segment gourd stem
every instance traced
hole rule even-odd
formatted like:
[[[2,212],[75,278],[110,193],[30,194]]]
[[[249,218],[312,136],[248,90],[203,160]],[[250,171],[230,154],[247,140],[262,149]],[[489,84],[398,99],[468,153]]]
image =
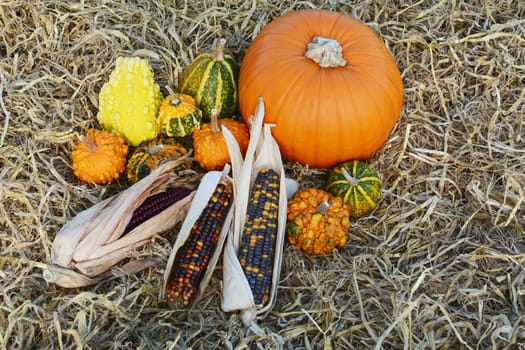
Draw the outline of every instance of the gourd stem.
[[[307,44],[307,49],[305,53],[305,57],[312,59],[316,63],[323,68],[330,68],[343,67],[348,64],[344,58],[342,52],[342,48],[337,40],[320,36],[315,36],[312,38],[312,42]]]
[[[149,147],[147,151],[150,155],[155,155],[165,146],[162,144],[157,144]]]
[[[330,205],[329,204],[327,200],[326,200],[322,202],[316,207],[317,212],[325,216],[328,211]]]
[[[212,56],[213,60],[217,61],[221,61],[224,60],[224,50],[226,42],[226,39],[222,38],[218,40],[218,42],[214,51],[212,54]]]
[[[360,180],[350,175],[348,171],[343,167],[341,167],[341,171],[345,180],[347,180],[351,186],[354,186],[358,185],[359,181]]]
[[[177,96],[174,90],[168,85],[165,86],[165,87],[169,94],[171,98],[170,104],[174,106],[178,105],[180,103],[180,99]]]
[[[218,113],[217,109],[212,109],[211,112],[211,131],[212,133],[216,133],[221,132],[221,129],[218,120]]]
[[[89,150],[89,151],[93,153],[97,151],[98,147],[96,143],[90,138],[86,137],[85,135],[81,135],[80,137],[79,135],[79,139]]]

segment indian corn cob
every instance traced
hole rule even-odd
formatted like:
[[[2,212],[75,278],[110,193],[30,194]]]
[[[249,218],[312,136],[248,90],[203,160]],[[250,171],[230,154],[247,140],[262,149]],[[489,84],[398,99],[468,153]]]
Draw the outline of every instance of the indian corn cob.
[[[132,216],[125,229],[123,235],[131,231],[136,227],[158,214],[173,204],[184,198],[191,193],[191,189],[184,187],[168,187],[165,191],[158,193],[147,198],[133,212]]]
[[[239,250],[238,258],[247,278],[254,297],[255,304],[265,304],[268,300],[271,286],[278,218],[280,188],[279,175],[272,169],[267,168],[260,171],[257,175],[251,189],[249,199],[241,244]]]
[[[169,303],[177,308],[187,306],[195,295],[206,272],[209,260],[215,250],[222,227],[233,200],[233,185],[228,179],[222,178],[219,182],[205,207],[194,224],[188,237],[180,249],[177,251],[166,289],[166,298]]]

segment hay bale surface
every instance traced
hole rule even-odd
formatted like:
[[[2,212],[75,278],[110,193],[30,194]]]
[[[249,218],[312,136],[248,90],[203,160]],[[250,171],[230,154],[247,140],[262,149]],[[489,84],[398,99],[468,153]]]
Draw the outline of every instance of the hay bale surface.
[[[525,338],[525,117],[525,8],[521,1],[386,1],[155,1],[19,1],[2,1],[0,11],[0,348],[13,349],[51,348],[80,349],[210,349],[214,348],[301,349],[522,349]],[[220,311],[220,265],[202,301],[187,310],[171,310],[158,299],[163,270],[157,267],[91,287],[68,290],[45,284],[41,269],[49,261],[51,243],[57,231],[78,212],[127,187],[123,181],[104,187],[87,185],[76,180],[70,168],[70,154],[79,134],[96,125],[98,92],[112,70],[116,58],[142,48],[156,51],[162,58],[152,62],[158,84],[175,86],[182,71],[198,53],[210,49],[218,36],[225,36],[239,63],[250,42],[268,22],[287,11],[310,7],[341,11],[362,20],[376,32],[391,51],[402,72],[406,98],[402,115],[386,144],[369,161],[383,177],[384,193],[374,213],[352,222],[347,245],[328,257],[308,257],[287,245],[276,307],[260,325],[268,335],[262,338],[244,329],[238,315]],[[301,186],[323,185],[328,172],[287,163],[287,173],[301,181]],[[159,236],[135,255],[154,256],[166,262],[174,236]]]

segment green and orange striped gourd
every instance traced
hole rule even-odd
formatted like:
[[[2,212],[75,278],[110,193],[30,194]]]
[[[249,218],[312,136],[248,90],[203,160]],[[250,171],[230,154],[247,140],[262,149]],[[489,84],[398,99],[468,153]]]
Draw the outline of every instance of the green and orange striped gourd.
[[[214,51],[203,53],[197,56],[192,62],[184,71],[180,80],[179,89],[180,93],[187,94],[191,96],[195,99],[197,107],[202,110],[204,120],[209,121],[211,116],[212,109],[217,109],[219,118],[231,117],[236,110],[238,101],[237,80],[237,67],[232,55],[224,53],[226,40],[222,38],[218,42]]]
[[[350,216],[354,218],[358,218],[367,214],[375,208],[380,198],[382,184],[378,174],[375,169],[365,162],[357,160],[352,160],[340,164],[334,167],[331,171],[328,180],[326,191],[333,195],[341,197],[350,210]]]
[[[187,135],[191,135],[194,131],[200,129],[202,124],[202,111],[196,106],[195,101],[192,96],[186,94],[176,93],[169,86],[165,86],[169,94],[164,100],[159,108],[158,119],[163,133],[169,137],[183,137]]]
[[[177,159],[182,157],[187,154],[187,149],[174,138],[163,136],[148,142],[144,142],[139,145],[128,158],[126,165],[126,176],[130,184],[135,183],[150,174],[153,170],[161,164],[171,159]],[[191,161],[187,161],[174,168],[174,172],[178,172],[191,167]]]

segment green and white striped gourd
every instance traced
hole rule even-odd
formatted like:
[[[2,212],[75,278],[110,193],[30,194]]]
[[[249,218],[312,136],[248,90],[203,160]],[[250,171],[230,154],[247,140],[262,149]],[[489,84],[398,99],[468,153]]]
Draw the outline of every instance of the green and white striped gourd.
[[[380,197],[382,184],[377,172],[369,165],[363,161],[353,160],[340,164],[333,168],[329,176],[326,190],[331,194],[341,197],[350,210],[350,216],[354,218],[360,217],[368,213],[376,207]]]

